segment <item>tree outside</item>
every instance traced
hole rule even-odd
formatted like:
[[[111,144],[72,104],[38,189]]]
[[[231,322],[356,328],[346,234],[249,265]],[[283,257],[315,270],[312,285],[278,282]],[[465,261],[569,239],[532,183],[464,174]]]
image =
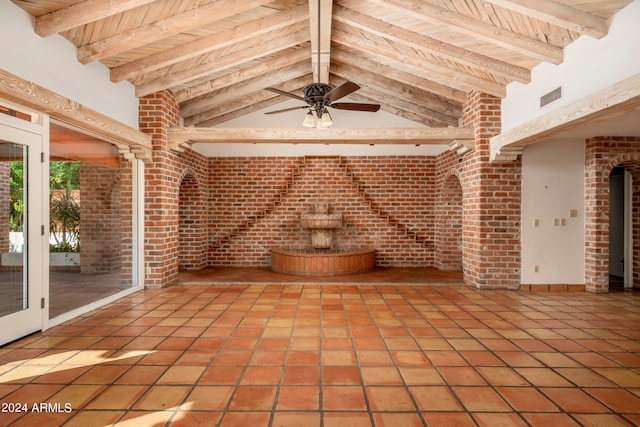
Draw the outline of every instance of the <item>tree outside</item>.
[[[78,202],[80,162],[50,162],[50,231],[52,238],[50,252],[79,252],[80,208]],[[11,162],[10,167],[10,232],[23,232],[25,207],[24,200],[24,162]]]

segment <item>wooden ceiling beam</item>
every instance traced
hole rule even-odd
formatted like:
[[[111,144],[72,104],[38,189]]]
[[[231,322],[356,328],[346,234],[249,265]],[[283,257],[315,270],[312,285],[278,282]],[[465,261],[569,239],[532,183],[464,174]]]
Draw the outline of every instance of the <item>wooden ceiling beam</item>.
[[[246,115],[269,107],[275,104],[285,101],[287,98],[280,95],[276,95],[272,93],[273,96],[261,101],[254,101],[248,102],[242,99],[236,100],[228,105],[229,108],[225,112],[215,116],[215,118],[199,123],[198,124],[199,127],[212,127]]]
[[[461,141],[474,140],[475,132],[473,128],[332,128],[323,129],[293,128],[195,128],[168,128],[168,139],[170,147],[177,147],[191,143],[272,143],[276,142],[295,143],[346,144],[446,144],[456,140]]]
[[[449,44],[368,16],[351,9],[336,4],[335,9],[334,20],[354,27],[426,52],[439,57],[471,67],[485,73],[501,76],[509,80],[524,83],[529,83],[531,77],[529,69],[511,64]],[[362,1],[355,4],[367,3]]]
[[[111,68],[111,81],[116,82],[131,78],[164,67],[235,44],[275,31],[308,19],[308,7],[303,5],[271,16],[260,18],[228,30],[216,33],[148,56],[116,67]]]
[[[334,62],[332,64],[332,73],[352,81],[357,82],[362,86],[368,87],[374,91],[378,91],[382,94],[388,94],[403,99],[407,102],[421,106],[434,112],[434,118],[437,117],[444,122],[451,120],[457,125],[457,119],[461,114],[462,110],[461,105],[452,104],[441,100],[429,93],[393,80],[385,76],[372,73],[347,64]]]
[[[475,89],[494,96],[503,98],[506,94],[506,90],[505,86],[497,82],[488,80],[479,76],[465,73],[459,70],[436,63],[428,60],[422,55],[408,55],[396,49],[391,48],[375,42],[366,37],[359,37],[348,32],[348,27],[345,32],[342,29],[342,23],[335,22],[333,35],[334,40],[338,43],[350,46],[357,50],[362,51],[375,56],[382,56],[415,69],[420,73],[427,73],[433,76],[433,80],[439,83],[449,85],[463,91],[467,92]]]
[[[226,49],[214,52],[210,61],[201,64],[184,70],[165,75],[154,80],[140,84],[136,88],[136,96],[140,97],[166,89],[174,87],[206,76],[215,74],[255,59],[275,54],[289,48],[308,41],[309,37],[309,30],[301,30],[291,34],[271,40],[264,40],[260,38],[253,46],[239,52],[228,54]]]
[[[210,121],[241,108],[245,107],[253,102],[260,102],[273,97],[273,92],[264,90],[252,93],[242,98],[234,100],[223,105],[219,105],[213,106],[208,110],[201,111],[194,115],[189,117],[184,117],[184,122],[185,126],[197,125],[206,122]],[[305,75],[285,82],[280,85],[274,86],[288,92],[296,91],[308,83],[312,77],[311,72]]]
[[[367,71],[367,76],[371,74],[382,75],[399,82],[422,90],[443,98],[447,99],[451,102],[463,104],[462,103],[466,102],[467,96],[465,92],[443,85],[407,72],[402,71],[391,67],[343,50],[334,46],[332,49],[332,58],[339,62],[351,65]]]
[[[577,33],[591,36],[598,39],[604,37],[608,32],[608,23],[606,19],[596,15],[585,12],[577,8],[551,0],[484,0],[490,3],[503,8],[511,10],[529,17],[555,25]]]
[[[311,39],[311,63],[313,75],[313,82],[319,82],[327,84],[329,80],[330,52],[332,15],[333,0],[309,0],[308,11]],[[318,59],[320,62],[320,68],[318,68]]]
[[[85,64],[96,61],[128,51],[210,23],[256,8],[272,1],[273,0],[216,0],[203,6],[194,8],[182,13],[171,16],[156,22],[126,31],[122,31],[113,36],[78,47],[78,58],[81,63]]]
[[[416,109],[412,109],[405,103],[402,105],[396,105],[386,96],[381,106],[381,110],[407,120],[429,127],[446,127],[447,125],[434,120],[417,112]],[[356,102],[371,103],[379,103],[381,99],[376,99],[373,94],[367,93],[367,89],[364,87],[364,94],[362,90],[355,94],[350,95],[350,99]]]
[[[381,104],[381,109],[391,112],[400,116],[413,120],[431,127],[457,127],[459,123],[457,118],[443,115],[418,104],[410,103],[396,95],[371,88],[364,85],[356,94],[367,97],[377,103]],[[402,111],[402,115],[397,113]],[[415,118],[409,118],[410,115]],[[421,120],[415,120],[416,117]]]
[[[187,117],[192,116],[200,111],[205,111],[216,105],[223,105],[231,100],[245,96],[253,92],[261,91],[270,86],[274,85],[278,85],[308,74],[309,70],[308,65],[308,61],[305,60],[296,64],[271,71],[260,76],[255,77],[245,81],[235,83],[226,87],[211,92],[204,96],[182,104],[180,106],[180,112],[182,117]]]
[[[198,114],[198,116],[189,117],[184,120],[184,126],[210,127],[244,115],[257,110],[252,109],[260,105],[258,109],[265,108],[286,100],[286,96],[278,95],[271,92],[261,93],[257,92],[248,96],[234,100],[224,105],[214,107],[207,111]]]
[[[348,100],[356,102],[380,104],[381,110],[397,116],[423,125],[429,127],[448,127],[444,123],[437,121],[428,116],[429,112],[425,113],[424,108],[402,101],[396,103],[396,99],[392,97],[383,95],[381,96],[379,92],[374,91],[365,86],[357,91],[349,95]],[[335,87],[347,81],[347,79],[331,73],[330,80]],[[334,49],[331,57],[334,58],[336,50]],[[376,116],[369,116],[374,118]]]
[[[225,74],[218,76],[213,79],[190,87],[186,89],[180,90],[175,93],[175,98],[178,103],[182,103],[234,84],[239,83],[264,74],[270,71],[289,66],[308,59],[308,48],[301,48],[272,59],[267,60],[258,64],[235,70]]]
[[[485,22],[450,10],[439,7],[431,3],[420,0],[368,0],[369,2],[395,10],[415,18],[441,26],[445,26],[450,29],[521,54],[555,64],[562,62],[563,56],[563,49],[559,47]]]
[[[156,0],[87,0],[40,16],[35,18],[34,31],[43,38],[54,34],[59,33],[118,14],[122,13],[137,7],[151,3]]]

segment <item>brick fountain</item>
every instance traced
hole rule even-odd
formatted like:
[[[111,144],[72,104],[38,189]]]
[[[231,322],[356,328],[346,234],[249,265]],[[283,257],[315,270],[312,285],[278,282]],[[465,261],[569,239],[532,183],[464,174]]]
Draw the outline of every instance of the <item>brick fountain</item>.
[[[271,254],[271,269],[276,272],[284,274],[312,277],[337,276],[360,273],[372,270],[375,266],[375,249],[349,250],[333,249],[333,230],[342,228],[342,213],[332,213],[330,206],[327,202],[320,202],[313,205],[312,212],[302,214],[300,218],[300,227],[311,230],[311,247],[307,249],[296,249],[274,248]]]

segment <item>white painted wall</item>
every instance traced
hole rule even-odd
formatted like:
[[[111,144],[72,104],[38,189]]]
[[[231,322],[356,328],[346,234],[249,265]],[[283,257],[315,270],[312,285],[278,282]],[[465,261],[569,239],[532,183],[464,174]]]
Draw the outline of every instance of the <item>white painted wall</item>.
[[[583,139],[563,140],[555,139],[527,146],[522,157],[522,194],[521,253],[522,261],[521,284],[584,284],[584,183],[585,145]],[[564,219],[566,225],[554,226],[555,218],[560,220]],[[577,210],[577,217],[570,218],[570,210]],[[538,226],[533,226],[536,219],[540,222]],[[535,264],[539,269],[538,273],[534,272]]]
[[[42,38],[33,32],[33,18],[10,1],[2,0],[0,6],[0,68],[43,87],[130,126],[138,130],[138,103],[133,86],[129,82],[111,83],[108,68],[98,63],[83,65],[78,62],[75,46],[59,35]]]
[[[611,18],[609,25],[609,33],[600,40],[587,36],[582,36],[564,49],[564,61],[558,65],[543,63],[533,69],[530,84],[512,83],[507,87],[507,94],[502,103],[502,132],[507,131],[519,125],[605,88],[636,74],[640,73],[640,57],[639,53],[640,35],[640,0],[635,0]],[[539,97],[560,86],[562,89],[562,98],[542,108],[539,107]]]
[[[584,284],[584,195],[584,164],[585,160],[584,139],[566,134],[526,147],[522,156],[522,182],[521,253],[522,261],[521,284]],[[512,83],[507,88],[507,96],[502,102],[502,128],[503,132],[558,109],[634,75],[640,73],[640,56],[637,51],[640,40],[640,0],[635,0],[609,20],[609,34],[599,40],[584,35],[565,48],[564,61],[558,65],[543,63],[532,70],[532,81],[528,84]],[[563,98],[544,107],[539,108],[539,97],[560,86],[562,88]],[[565,220],[565,225],[554,226],[554,219]],[[577,210],[577,218],[570,218],[570,210]],[[539,226],[533,226],[537,218]]]

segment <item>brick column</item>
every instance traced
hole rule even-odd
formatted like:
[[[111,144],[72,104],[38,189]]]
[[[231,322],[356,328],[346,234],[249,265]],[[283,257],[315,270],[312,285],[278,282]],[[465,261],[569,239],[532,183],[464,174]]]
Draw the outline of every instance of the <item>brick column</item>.
[[[640,218],[637,214],[640,210],[640,158],[639,137],[612,137],[608,136],[591,138],[586,141],[585,172],[585,286],[587,291],[597,293],[604,293],[609,291],[609,192],[610,186],[609,177],[612,169],[617,166],[624,167],[632,172],[633,188],[632,206],[633,252],[634,284],[638,283],[638,275],[640,267]]]
[[[474,127],[476,135],[474,151],[463,156],[453,152],[443,153],[438,159],[438,187],[441,194],[445,185],[445,179],[452,174],[456,174],[460,180],[463,196],[463,210],[462,239],[463,255],[462,264],[465,282],[479,288],[500,288],[517,289],[520,285],[521,160],[508,163],[490,163],[489,139],[501,131],[501,102],[499,98],[478,92],[471,92],[463,109],[462,126]],[[446,203],[441,196],[439,203]],[[443,242],[435,242],[439,245]]]
[[[177,253],[178,239],[178,200],[177,187],[170,182],[175,179],[175,173],[171,168],[173,153],[168,152],[167,145],[167,128],[179,125],[179,108],[172,93],[168,90],[143,97],[139,101],[139,110],[140,130],[152,135],[153,154],[152,161],[145,166],[145,283],[146,287],[160,287],[175,281],[178,271]]]
[[[176,153],[168,150],[167,129],[179,125],[179,107],[172,92],[164,91],[140,98],[139,109],[140,130],[152,135],[153,154],[152,159],[145,167],[145,283],[147,287],[160,287],[176,282],[179,266],[179,202],[180,183],[185,176],[191,176],[200,190],[200,199],[204,205],[203,210],[207,211],[205,192],[202,188],[207,182],[207,159],[192,150],[188,149],[183,153]],[[204,266],[204,262],[199,262],[196,267]],[[204,245],[208,241],[204,238]]]

